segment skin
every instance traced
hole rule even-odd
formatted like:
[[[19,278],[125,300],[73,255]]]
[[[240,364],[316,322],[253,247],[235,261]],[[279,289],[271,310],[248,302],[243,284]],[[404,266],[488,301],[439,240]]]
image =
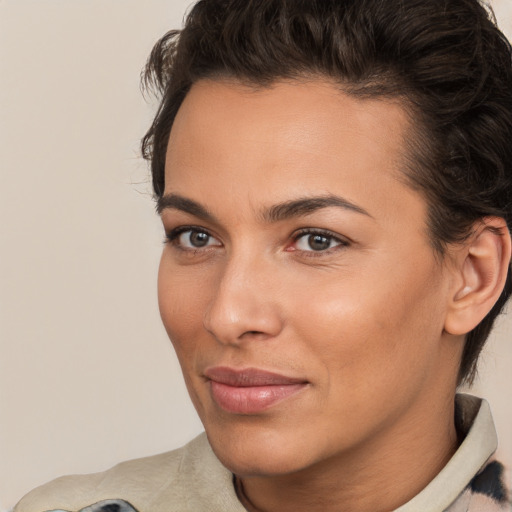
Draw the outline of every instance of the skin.
[[[243,480],[244,490],[254,509],[269,511],[333,510],[390,511],[411,499],[437,474],[456,449],[457,439],[453,419],[453,398],[464,333],[448,334],[445,328],[456,289],[462,289],[459,268],[434,253],[426,230],[426,201],[401,180],[405,136],[411,133],[410,119],[399,102],[354,99],[321,79],[309,82],[279,82],[268,88],[255,90],[229,81],[200,81],[192,87],[178,113],[170,135],[166,162],[165,195],[160,214],[170,241],[164,246],[159,273],[159,301],[162,319],[179,358],[188,389],[218,459]],[[258,368],[301,379],[309,383],[300,392],[258,414],[235,414],[224,411],[214,400],[204,370],[212,366]],[[330,206],[269,219],[271,207],[298,199],[336,195],[354,207]],[[312,250],[303,228],[328,231],[326,250]],[[208,218],[199,210],[168,198],[185,197],[209,212]],[[193,247],[198,235],[208,242],[204,247]],[[195,232],[186,231],[177,235],[175,230],[194,225]]]

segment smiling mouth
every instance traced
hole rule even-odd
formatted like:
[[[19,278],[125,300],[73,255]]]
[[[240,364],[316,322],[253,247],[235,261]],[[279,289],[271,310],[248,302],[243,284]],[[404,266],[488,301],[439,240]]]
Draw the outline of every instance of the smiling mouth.
[[[214,401],[224,411],[235,414],[258,414],[301,391],[309,385],[308,381],[253,368],[240,370],[226,367],[212,367],[205,370],[205,375],[209,382],[211,394]]]

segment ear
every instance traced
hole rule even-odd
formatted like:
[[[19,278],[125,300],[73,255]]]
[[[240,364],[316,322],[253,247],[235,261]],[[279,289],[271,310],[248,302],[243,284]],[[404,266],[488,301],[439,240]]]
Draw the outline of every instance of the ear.
[[[474,225],[472,235],[456,251],[454,258],[454,268],[455,276],[451,298],[445,321],[445,331],[451,334],[458,335],[466,334],[478,325],[492,308],[500,296],[505,284],[510,263],[511,253],[511,238],[508,228],[504,219],[497,217],[486,217]]]

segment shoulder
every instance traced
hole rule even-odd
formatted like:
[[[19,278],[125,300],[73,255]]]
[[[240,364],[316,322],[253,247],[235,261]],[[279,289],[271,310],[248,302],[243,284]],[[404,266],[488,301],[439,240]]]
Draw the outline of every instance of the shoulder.
[[[180,502],[185,498],[182,494],[192,473],[196,478],[201,472],[202,461],[214,458],[204,433],[180,449],[153,456],[123,462],[104,472],[86,475],[72,475],[62,477],[35,489],[24,497],[15,508],[13,512],[38,512],[58,510],[77,512],[83,510],[89,512],[104,510],[128,511],[135,510],[140,512],[148,510],[148,503],[154,503],[150,510],[158,511],[158,502]],[[115,508],[105,502],[105,506],[92,507],[92,505],[107,500],[115,500]]]

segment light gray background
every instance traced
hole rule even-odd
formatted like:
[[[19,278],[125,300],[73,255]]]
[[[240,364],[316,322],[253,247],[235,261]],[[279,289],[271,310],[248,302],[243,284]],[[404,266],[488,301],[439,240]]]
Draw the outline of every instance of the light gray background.
[[[189,0],[0,0],[0,499],[0,512],[8,509],[29,489],[61,474],[100,471],[121,460],[160,452],[179,446],[202,430],[185,392],[178,364],[159,319],[156,297],[156,273],[163,235],[153,207],[146,166],[138,154],[139,139],[148,126],[155,105],[144,103],[139,90],[138,75],[153,44],[167,29],[179,27]],[[481,377],[474,390],[490,399],[500,432],[502,457],[512,464],[511,370],[512,366],[512,316],[500,325],[484,356]],[[508,0],[493,1],[501,26],[512,35],[512,3]]]

